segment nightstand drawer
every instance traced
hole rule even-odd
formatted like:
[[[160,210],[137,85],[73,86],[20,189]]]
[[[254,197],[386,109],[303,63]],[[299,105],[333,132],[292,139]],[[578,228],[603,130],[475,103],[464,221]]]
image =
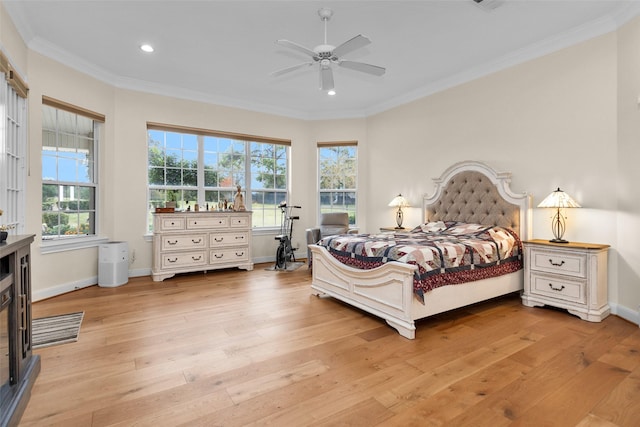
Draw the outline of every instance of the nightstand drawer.
[[[533,271],[540,271],[558,274],[568,275],[573,277],[586,278],[586,255],[575,253],[555,251],[547,249],[542,250],[535,248],[531,248],[531,264],[530,269]]]
[[[541,275],[531,274],[531,293],[563,300],[581,303],[586,303],[586,295],[585,282],[579,281],[575,281],[562,278]]]

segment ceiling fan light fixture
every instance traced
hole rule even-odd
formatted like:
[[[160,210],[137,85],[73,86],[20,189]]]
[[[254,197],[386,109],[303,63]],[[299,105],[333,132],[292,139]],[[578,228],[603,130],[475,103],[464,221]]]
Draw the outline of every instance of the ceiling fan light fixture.
[[[149,44],[142,44],[141,46],[140,44],[140,49],[145,52],[147,53],[151,53],[154,52],[154,47]]]
[[[330,96],[335,96],[336,94],[336,93],[335,89],[332,89],[330,90],[326,93]]]
[[[319,76],[320,83],[319,86],[320,90],[325,91],[331,96],[335,95],[334,87],[333,66],[346,68],[357,71],[377,76],[381,76],[385,74],[386,68],[360,62],[344,60],[341,56],[370,44],[371,40],[367,37],[359,34],[337,46],[330,45],[327,40],[327,23],[333,15],[333,10],[326,8],[318,9],[318,14],[324,23],[324,40],[322,44],[318,45],[312,49],[291,41],[284,39],[280,39],[276,41],[278,45],[295,50],[308,56],[311,61],[281,69],[271,73],[272,76],[278,76],[304,67],[308,65],[318,64]]]

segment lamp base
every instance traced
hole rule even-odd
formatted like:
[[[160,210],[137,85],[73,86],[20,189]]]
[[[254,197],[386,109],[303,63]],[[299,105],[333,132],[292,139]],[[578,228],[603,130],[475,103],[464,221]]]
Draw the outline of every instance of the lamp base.
[[[554,243],[560,243],[562,244],[569,243],[569,241],[562,239],[556,239],[558,238],[549,240],[549,242]]]
[[[405,227],[399,226],[397,226],[393,229],[400,230],[405,230]]]

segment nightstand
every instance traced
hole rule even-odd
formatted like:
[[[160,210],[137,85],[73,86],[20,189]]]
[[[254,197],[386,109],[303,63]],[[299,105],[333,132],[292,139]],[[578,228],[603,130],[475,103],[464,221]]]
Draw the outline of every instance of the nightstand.
[[[547,305],[562,308],[584,320],[595,322],[599,322],[609,315],[607,273],[607,252],[610,245],[573,242],[565,244],[552,243],[545,240],[536,239],[523,242],[524,248],[524,291],[522,295],[522,303],[529,307]]]

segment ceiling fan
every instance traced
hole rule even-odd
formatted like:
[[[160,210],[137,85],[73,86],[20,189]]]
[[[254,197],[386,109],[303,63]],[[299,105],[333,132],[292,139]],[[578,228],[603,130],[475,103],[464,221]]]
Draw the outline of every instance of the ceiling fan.
[[[296,50],[310,56],[312,60],[276,71],[271,73],[272,76],[277,76],[305,67],[311,66],[317,63],[319,66],[320,89],[324,91],[332,91],[334,88],[334,82],[332,64],[346,68],[370,74],[380,76],[384,74],[386,70],[385,68],[365,63],[340,59],[343,55],[365,46],[371,43],[370,39],[360,34],[356,36],[336,47],[327,43],[327,23],[333,15],[332,9],[322,8],[317,11],[324,24],[324,43],[310,49],[297,43],[283,39],[277,40],[276,43],[282,46]]]

